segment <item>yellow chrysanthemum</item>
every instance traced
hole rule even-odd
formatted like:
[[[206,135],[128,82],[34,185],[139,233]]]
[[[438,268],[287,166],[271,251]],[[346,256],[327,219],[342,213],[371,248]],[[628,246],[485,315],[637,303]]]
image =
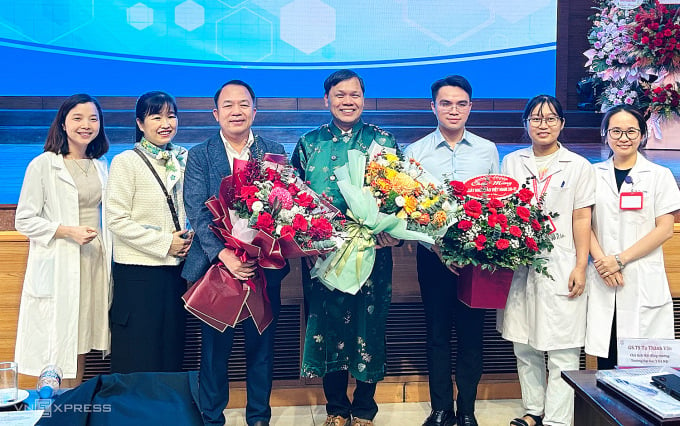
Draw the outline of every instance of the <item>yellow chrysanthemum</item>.
[[[389,154],[385,154],[384,157],[388,162],[392,163],[397,162],[399,161],[399,157],[397,155],[387,153]]]
[[[397,218],[402,219],[407,219],[408,216],[406,212],[402,208],[396,215]]]
[[[422,213],[419,211],[415,211],[411,213],[410,216],[413,219],[417,219],[422,216]]]
[[[374,186],[382,192],[385,193],[389,192],[391,188],[391,182],[388,180],[384,178],[378,178],[375,182]]]
[[[384,170],[384,174],[387,179],[391,180],[395,178],[395,177],[398,173],[397,171],[391,168],[385,168]]]
[[[417,199],[415,197],[409,196],[405,198],[405,203],[403,208],[406,213],[409,214],[413,213],[417,209],[418,203]]]
[[[398,173],[392,180],[392,186],[394,190],[400,194],[404,195],[408,195],[414,192],[418,187],[419,183],[405,173]],[[416,203],[417,206],[417,200]]]

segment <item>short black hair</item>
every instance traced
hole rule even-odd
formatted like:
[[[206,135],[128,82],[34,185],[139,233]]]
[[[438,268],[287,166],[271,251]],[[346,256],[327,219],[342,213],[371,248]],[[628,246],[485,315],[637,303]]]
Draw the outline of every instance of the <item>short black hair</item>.
[[[639,147],[643,147],[646,145],[647,133],[647,124],[644,115],[634,106],[626,104],[619,104],[608,109],[603,117],[600,130],[603,142],[607,143],[607,131],[611,117],[617,113],[622,112],[626,112],[632,115],[638,123],[641,136],[641,142]]]
[[[542,94],[534,97],[528,101],[523,112],[522,117],[522,122],[525,124],[532,112],[537,106],[548,105],[551,110],[559,117],[561,121],[565,121],[565,117],[562,106],[558,99],[550,95]]]
[[[459,87],[467,93],[470,99],[472,99],[472,88],[469,82],[465,77],[458,75],[451,75],[435,81],[431,86],[432,100],[435,103],[438,92],[442,87],[447,86]]]
[[[250,95],[252,99],[253,103],[255,103],[256,97],[254,91],[250,85],[242,80],[235,79],[227,82],[222,85],[216,92],[214,96],[214,102],[216,109],[218,106],[218,102],[219,96],[221,92],[226,86],[231,85],[238,85],[246,88]]]
[[[73,108],[80,104],[89,103],[93,103],[97,110],[99,117],[99,133],[88,145],[86,149],[86,154],[88,158],[99,158],[105,154],[109,148],[109,142],[105,132],[104,119],[102,110],[100,105],[96,98],[87,94],[75,94],[66,99],[60,107],[49,129],[47,138],[43,148],[45,152],[49,151],[58,154],[67,155],[69,152],[68,138],[64,126],[67,115]]]
[[[175,98],[171,95],[165,92],[159,91],[150,91],[140,96],[136,102],[136,119],[143,122],[147,116],[161,113],[166,107],[173,113],[177,114],[177,108]],[[136,123],[135,125],[136,132],[135,137],[135,142],[139,142],[144,135],[142,131]]]
[[[351,70],[347,69],[343,69],[334,72],[325,79],[324,84],[325,95],[328,95],[331,88],[343,81],[348,80],[356,77],[359,81],[362,92],[363,93],[365,92],[365,88],[363,79],[355,72]]]

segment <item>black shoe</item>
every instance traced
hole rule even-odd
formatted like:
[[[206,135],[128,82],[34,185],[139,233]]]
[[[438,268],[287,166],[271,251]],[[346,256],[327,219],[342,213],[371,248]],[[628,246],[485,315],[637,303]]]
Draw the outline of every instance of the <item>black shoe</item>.
[[[253,426],[268,426],[270,425],[269,421],[263,420],[259,420],[254,423]]]
[[[473,414],[466,414],[458,413],[457,416],[457,421],[459,426],[478,426],[477,420]]]
[[[432,410],[431,414],[428,417],[423,425],[424,426],[456,426],[456,417],[453,410]]]

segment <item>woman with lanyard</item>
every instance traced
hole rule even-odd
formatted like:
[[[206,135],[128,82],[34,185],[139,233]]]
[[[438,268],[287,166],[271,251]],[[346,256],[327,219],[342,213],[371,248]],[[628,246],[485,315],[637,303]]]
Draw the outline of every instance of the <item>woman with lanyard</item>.
[[[550,223],[554,230],[554,250],[538,255],[547,258],[548,271],[553,279],[526,267],[520,267],[514,273],[505,309],[499,313],[503,338],[512,341],[515,353],[525,415],[509,422],[515,426],[554,425],[570,425],[573,417],[573,390],[561,377],[562,370],[578,370],[580,353],[585,337],[586,299],[583,295],[590,240],[591,208],[595,200],[595,187],[592,167],[586,159],[566,149],[558,140],[565,123],[562,107],[555,97],[540,94],[529,101],[522,116],[532,146],[508,154],[502,161],[502,173],[512,176],[521,184],[530,179],[535,193],[533,202],[542,204],[545,211],[556,213]],[[545,356],[547,351],[549,375],[546,381]]]
[[[601,131],[603,140],[611,149],[611,157],[606,161],[595,165],[597,200],[594,208],[590,250],[592,259],[588,269],[588,313],[585,352],[598,357],[598,369],[612,369],[617,363],[617,338],[674,338],[673,304],[665,271],[662,244],[673,236],[674,212],[680,209],[680,191],[670,170],[648,160],[637,151],[646,142],[647,128],[644,118],[636,109],[628,105],[621,105],[611,108],[603,117]]]
[[[187,285],[180,275],[183,261],[191,244],[191,234],[183,227],[186,222],[183,199],[183,180],[187,149],[171,143],[177,131],[177,110],[174,98],[165,92],[152,91],[140,96],[136,104],[136,147],[113,157],[110,170],[107,205],[107,220],[113,236],[114,254],[113,275],[114,289],[111,310],[111,371],[119,373],[146,371],[150,372],[181,371],[183,358],[185,313],[181,298]]]

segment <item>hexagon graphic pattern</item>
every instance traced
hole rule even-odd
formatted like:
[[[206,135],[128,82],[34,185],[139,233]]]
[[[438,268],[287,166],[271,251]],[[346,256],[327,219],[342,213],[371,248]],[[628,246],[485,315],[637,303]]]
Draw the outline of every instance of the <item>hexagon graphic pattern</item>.
[[[178,5],[175,9],[175,23],[188,31],[192,31],[202,26],[205,22],[205,8],[192,0],[187,0]]]
[[[230,7],[231,8],[235,8],[248,1],[249,0],[218,0],[219,2],[224,4]]]
[[[499,16],[513,24],[543,8],[552,4],[551,0],[533,0],[529,1],[525,0],[479,0],[479,3],[484,5],[495,12]]]
[[[142,3],[137,3],[127,9],[127,20],[128,24],[137,29],[142,30],[148,27],[153,24],[153,9],[149,8],[149,7]]]
[[[449,47],[480,32],[495,22],[495,15],[493,11],[484,5],[477,2],[471,2],[467,0],[402,0],[403,6],[403,20],[408,24],[443,45]],[[422,10],[436,10],[438,13],[423,13]],[[456,19],[457,15],[466,19]]]
[[[50,43],[74,31],[91,22],[94,18],[94,0],[33,0],[28,4],[22,0],[4,1],[0,9],[0,18],[6,22],[8,27],[32,41],[43,43]]]
[[[296,0],[281,8],[280,17],[280,39],[306,54],[310,54],[334,41],[336,36],[336,12],[334,8],[319,0]]]
[[[272,54],[273,50],[273,25],[269,20],[246,8],[240,8],[216,22],[216,53],[225,58],[232,61],[255,62],[260,61]]]

